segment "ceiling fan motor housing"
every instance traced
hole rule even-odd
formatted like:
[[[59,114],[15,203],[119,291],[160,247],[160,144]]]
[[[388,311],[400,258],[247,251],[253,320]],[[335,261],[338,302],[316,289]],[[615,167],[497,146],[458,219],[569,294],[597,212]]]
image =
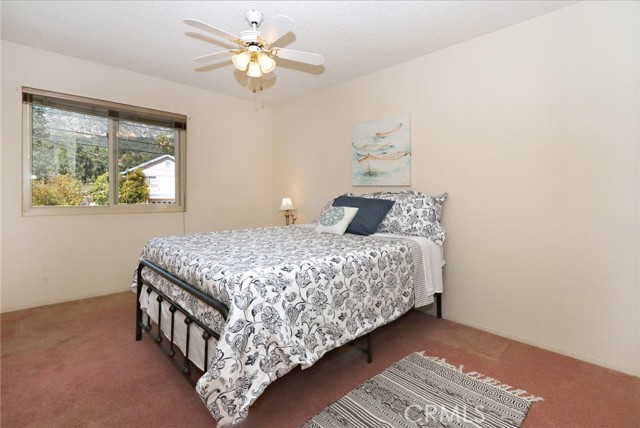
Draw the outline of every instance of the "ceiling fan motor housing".
[[[260,34],[260,32],[255,30],[245,30],[240,33],[240,39],[246,44],[257,44],[258,42],[258,38]]]

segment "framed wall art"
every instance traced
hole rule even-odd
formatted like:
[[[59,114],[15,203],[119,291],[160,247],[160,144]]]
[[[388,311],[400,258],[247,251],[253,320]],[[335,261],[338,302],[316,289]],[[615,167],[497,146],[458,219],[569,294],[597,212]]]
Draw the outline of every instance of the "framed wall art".
[[[411,184],[411,130],[410,113],[383,119],[354,124],[352,128],[352,186],[402,186]]]

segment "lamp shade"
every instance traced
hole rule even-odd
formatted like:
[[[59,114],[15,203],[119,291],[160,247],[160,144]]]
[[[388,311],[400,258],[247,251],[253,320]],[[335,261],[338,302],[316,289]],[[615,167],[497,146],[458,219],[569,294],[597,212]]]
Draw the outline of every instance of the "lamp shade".
[[[232,61],[235,67],[241,71],[246,71],[249,63],[251,59],[251,54],[247,51],[243,51],[232,56]]]
[[[282,199],[282,201],[281,206],[279,210],[280,211],[294,210],[296,209],[291,200],[291,198],[287,197],[286,197]]]

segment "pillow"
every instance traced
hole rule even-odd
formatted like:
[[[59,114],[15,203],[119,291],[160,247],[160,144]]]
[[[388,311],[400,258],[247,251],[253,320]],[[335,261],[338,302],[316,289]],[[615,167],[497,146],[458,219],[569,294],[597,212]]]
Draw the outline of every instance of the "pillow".
[[[423,194],[414,190],[408,190],[397,192],[379,192],[363,195],[364,198],[370,198],[392,200],[396,203],[379,226],[377,231],[381,233],[391,233],[412,236],[424,236],[441,245],[443,244],[446,238],[446,231],[440,224],[443,206],[448,194],[444,193],[435,196]]]
[[[323,212],[318,219],[318,224],[316,227],[316,231],[326,233],[330,233],[339,235],[343,235],[345,231],[357,213],[359,209],[350,207],[340,206],[335,207],[331,207]]]
[[[362,235],[369,235],[376,232],[377,228],[394,204],[393,201],[381,199],[368,199],[359,197],[341,196],[334,200],[333,206],[343,206],[359,208],[358,212],[346,231],[348,233]]]
[[[313,221],[313,224],[318,224],[319,222],[319,217],[323,215],[324,212],[333,207],[333,203],[335,199],[332,199],[324,206],[320,212],[320,216]],[[355,196],[354,194],[350,193],[346,193],[342,195],[340,196]]]

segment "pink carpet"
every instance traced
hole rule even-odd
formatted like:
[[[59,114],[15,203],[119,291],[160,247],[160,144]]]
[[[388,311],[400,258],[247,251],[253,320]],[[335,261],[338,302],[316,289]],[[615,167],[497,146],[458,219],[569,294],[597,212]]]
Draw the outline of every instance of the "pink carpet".
[[[1,318],[1,427],[215,427],[214,421],[193,389],[146,335],[140,343],[135,341],[135,295],[125,292],[113,295],[3,314]],[[248,418],[239,427],[296,427],[356,386],[412,352],[425,351],[428,355],[443,357],[452,365],[464,365],[464,371],[478,371],[545,399],[532,406],[522,427],[640,427],[640,379],[500,337],[416,311],[412,311],[400,319],[374,332],[374,362],[366,364],[366,355],[354,347],[346,346],[329,353],[314,366],[306,370],[296,369],[269,387],[250,409]]]

